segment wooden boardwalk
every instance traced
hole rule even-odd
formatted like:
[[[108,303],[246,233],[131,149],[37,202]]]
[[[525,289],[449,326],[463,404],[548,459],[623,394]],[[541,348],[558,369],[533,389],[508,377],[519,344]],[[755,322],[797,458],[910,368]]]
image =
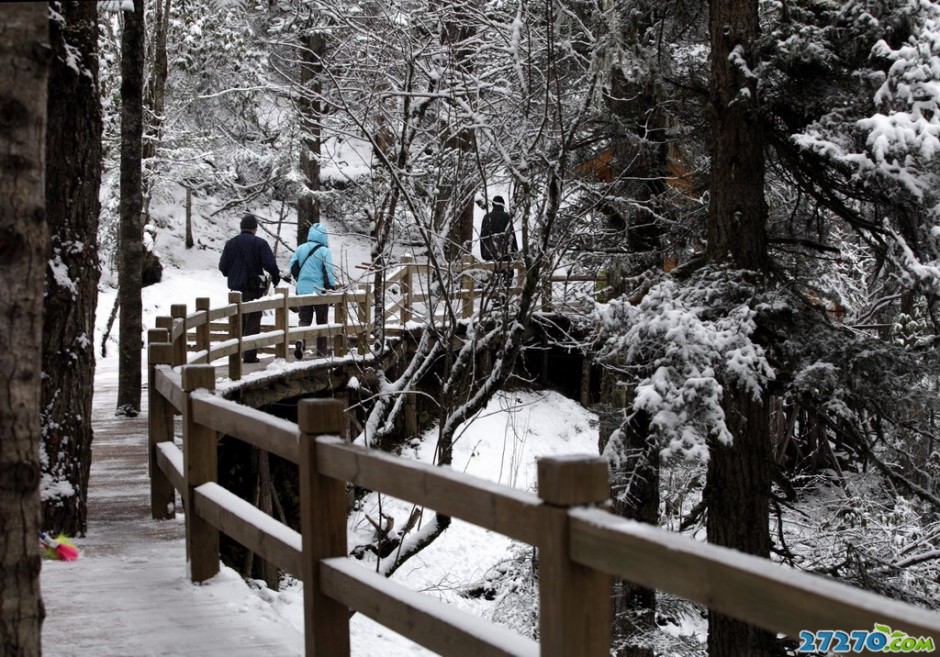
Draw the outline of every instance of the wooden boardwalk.
[[[83,555],[74,563],[44,561],[41,577],[42,593],[48,615],[43,627],[43,653],[60,657],[147,657],[154,656],[285,657],[303,655],[303,634],[284,618],[246,606],[240,609],[219,600],[219,586],[239,586],[252,595],[239,580],[194,587],[187,578],[183,519],[161,522],[150,520],[146,412],[136,418],[114,418],[116,376],[98,375],[93,418],[95,432],[89,498],[88,536],[75,540]]]

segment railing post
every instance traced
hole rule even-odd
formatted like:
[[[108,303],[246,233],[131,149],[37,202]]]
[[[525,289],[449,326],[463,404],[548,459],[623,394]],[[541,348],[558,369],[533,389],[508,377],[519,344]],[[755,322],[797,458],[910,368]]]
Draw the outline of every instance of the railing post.
[[[196,347],[197,351],[207,351],[205,364],[210,364],[208,353],[210,346],[211,340],[210,336],[211,330],[209,318],[209,311],[211,302],[209,298],[196,298],[196,310],[205,313],[205,321],[196,327]]]
[[[472,274],[468,270],[473,266],[474,262],[473,257],[466,257],[463,259],[462,272],[463,270],[462,287],[464,292],[464,296],[462,308],[462,319],[469,319],[473,315],[475,300],[475,280]]]
[[[169,316],[159,316],[155,318],[155,326],[157,330],[161,329],[167,331],[167,336],[166,343],[172,343],[172,334],[174,319]]]
[[[174,366],[179,366],[187,363],[187,353],[188,341],[186,320],[187,308],[186,304],[173,304],[171,307],[171,316],[174,320],[174,326],[179,322],[180,328],[180,336],[174,340],[171,333],[171,341],[174,347]]]
[[[402,256],[401,263],[404,267],[404,271],[400,284],[402,295],[402,301],[400,309],[400,318],[402,326],[402,330],[405,330],[406,324],[412,320],[413,314],[413,264],[414,260],[413,256]]]
[[[242,363],[243,351],[242,340],[243,336],[242,333],[241,292],[230,292],[228,296],[228,304],[236,306],[236,313],[229,317],[229,338],[238,340],[238,347],[236,353],[229,356],[229,363],[228,370],[229,378],[234,381],[240,380],[242,376]]]
[[[287,305],[287,300],[289,292],[289,288],[276,288],[276,293],[282,295],[282,305],[275,309],[275,329],[283,332],[283,340],[279,343],[275,345],[275,358],[287,359],[288,349],[289,312]]]
[[[168,332],[164,329],[150,329],[148,333],[148,467],[150,483],[151,515],[153,519],[160,520],[175,518],[175,490],[169,479],[158,466],[156,458],[157,444],[166,441],[172,442],[174,437],[174,409],[168,400],[156,390],[155,375],[157,365],[171,365],[173,356]]]
[[[367,284],[359,286],[364,296],[362,301],[359,306],[360,321],[363,327],[358,340],[358,351],[360,355],[364,355],[370,352],[369,340],[372,333],[371,308],[371,286]]]
[[[525,270],[523,262],[513,260],[510,265],[511,271],[513,272],[512,281],[512,288],[507,292],[514,296],[518,294],[524,285]]]
[[[349,626],[349,609],[320,592],[319,560],[347,555],[346,501],[345,482],[321,475],[318,470],[316,436],[326,434],[341,435],[343,423],[343,403],[338,400],[302,400],[298,405],[298,423],[300,431],[300,468],[301,520],[303,560],[302,577],[304,586],[305,656],[349,657],[350,651]]]
[[[346,299],[345,293],[342,298],[334,305],[334,323],[342,325],[342,329],[334,336],[334,344],[333,353],[334,357],[338,357],[346,355],[347,350],[346,343],[346,337],[348,329],[347,322]]]
[[[189,365],[182,368],[182,387],[185,394],[183,410],[183,450],[185,490],[183,494],[185,513],[187,559],[192,582],[204,582],[219,573],[219,531],[208,522],[198,517],[194,511],[194,489],[202,484],[217,481],[217,435],[214,430],[197,424],[193,419],[192,406],[192,391],[199,389],[215,390],[215,368],[210,365]]]
[[[542,458],[537,464],[539,497],[545,502],[546,519],[541,529],[539,549],[540,640],[542,657],[565,657],[573,654],[588,657],[608,657],[610,653],[610,576],[573,562],[570,557],[570,533],[569,508],[602,502],[609,499],[607,461],[592,457]]]

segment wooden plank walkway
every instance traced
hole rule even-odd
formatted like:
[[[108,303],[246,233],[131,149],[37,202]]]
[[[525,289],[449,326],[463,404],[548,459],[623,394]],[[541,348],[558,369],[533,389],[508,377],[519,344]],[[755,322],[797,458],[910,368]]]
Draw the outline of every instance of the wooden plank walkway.
[[[75,540],[83,555],[74,563],[43,561],[41,584],[47,615],[43,628],[43,653],[60,657],[146,657],[155,656],[282,657],[303,655],[303,634],[283,617],[246,604],[240,608],[221,595],[218,587],[237,586],[252,595],[240,580],[193,587],[186,576],[183,519],[161,522],[149,519],[149,482],[146,457],[147,427],[146,412],[136,418],[115,418],[116,374],[105,372],[96,377],[93,458],[90,483],[88,534]]]

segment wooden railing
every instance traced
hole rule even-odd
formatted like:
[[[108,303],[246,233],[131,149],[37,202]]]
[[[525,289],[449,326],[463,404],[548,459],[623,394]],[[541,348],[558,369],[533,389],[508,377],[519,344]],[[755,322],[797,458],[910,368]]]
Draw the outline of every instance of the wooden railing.
[[[338,400],[306,400],[299,403],[297,423],[275,418],[215,395],[216,368],[206,364],[172,365],[185,352],[178,346],[189,324],[199,337],[190,361],[211,361],[239,351],[231,336],[213,347],[204,327],[221,318],[240,319],[239,313],[265,306],[264,300],[185,317],[177,309],[172,327],[151,331],[149,348],[151,491],[153,517],[173,516],[176,489],[186,509],[187,557],[193,582],[205,581],[219,571],[219,531],[224,532],[267,561],[304,580],[306,656],[349,655],[349,609],[359,611],[429,649],[445,655],[485,655],[608,656],[610,649],[610,576],[614,576],[674,594],[765,629],[797,637],[802,630],[871,630],[876,622],[913,635],[940,638],[940,615],[823,578],[612,515],[603,508],[610,494],[606,462],[591,456],[541,459],[538,463],[538,494],[524,492],[447,469],[348,444],[340,439],[344,408]],[[346,485],[378,491],[525,542],[538,550],[540,644],[388,580],[347,557]],[[218,434],[228,435],[293,462],[299,467],[301,532],[283,525],[217,484],[216,450]],[[281,328],[245,345],[283,344],[297,329]],[[175,443],[174,414],[182,414],[181,450]],[[342,325],[357,331],[366,328],[355,322]],[[286,310],[291,298],[277,300]]]
[[[285,359],[295,341],[326,337],[331,341],[334,355],[346,354],[354,338],[358,355],[366,355],[375,324],[370,285],[361,285],[347,290],[316,295],[291,296],[287,288],[278,288],[272,296],[244,303],[239,292],[230,292],[227,306],[211,309],[209,298],[196,298],[195,312],[189,313],[186,304],[171,305],[171,315],[156,318],[156,328],[166,330],[173,349],[169,364],[178,366],[188,362],[209,364],[224,358],[228,359],[228,377],[234,381],[242,378],[242,356],[245,351],[273,347],[276,356]],[[394,335],[414,321],[427,321],[429,314],[442,312],[442,299],[431,301],[429,266],[405,256],[399,265],[394,266],[386,278],[386,289],[398,290],[398,299],[388,304],[384,311],[386,333]],[[464,319],[470,318],[487,292],[476,279],[503,268],[513,270],[513,285],[508,288],[510,293],[519,293],[523,269],[520,263],[482,263],[467,259],[458,274],[459,288],[450,292],[449,300],[460,304],[458,317]],[[558,288],[554,304],[565,310],[582,310],[567,300],[569,286],[579,285],[593,294],[597,285],[606,282],[603,276],[579,276],[556,274],[547,277],[538,291],[538,302],[544,311],[553,308],[553,289]],[[334,310],[331,324],[290,327],[291,310],[312,303],[330,305]],[[273,313],[273,323],[265,317],[259,334],[248,336],[242,334],[242,314],[249,312]]]

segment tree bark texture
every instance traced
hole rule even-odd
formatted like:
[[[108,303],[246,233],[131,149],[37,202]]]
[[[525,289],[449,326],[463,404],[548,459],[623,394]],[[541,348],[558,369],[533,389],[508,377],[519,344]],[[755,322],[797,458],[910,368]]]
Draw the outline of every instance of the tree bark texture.
[[[438,234],[443,234],[447,228],[445,253],[448,259],[455,260],[469,251],[473,236],[475,154],[477,146],[473,129],[464,128],[453,134],[447,129],[441,129],[442,140],[441,151],[444,157],[438,194],[433,212],[432,225]],[[434,3],[433,8],[441,17],[439,30],[442,49],[449,53],[452,63],[452,85],[459,88],[462,79],[473,76],[475,51],[469,44],[477,32],[474,13],[475,9],[472,4],[447,0]],[[448,213],[454,213],[454,217],[448,217]]]
[[[764,133],[757,114],[756,41],[759,35],[758,0],[710,0],[711,77],[710,115],[712,132],[710,197],[707,257],[713,263],[728,263],[739,268],[762,272],[766,267],[766,231],[767,209],[764,194]],[[706,485],[708,542],[767,558],[771,547],[768,524],[772,453],[768,399],[753,399],[749,392],[726,382],[723,402],[727,425],[734,442],[730,445],[712,443]],[[708,644],[709,657],[767,656],[774,653],[773,635],[710,610]]]
[[[99,268],[97,240],[100,206],[99,197],[102,121],[98,81],[98,4],[70,0],[59,5],[59,19],[50,20],[50,36],[55,56],[49,72],[48,125],[46,143],[46,208],[52,246],[51,264],[46,271],[46,293],[44,302],[42,402],[43,464],[44,487],[42,492],[43,528],[47,531],[84,534],[87,521],[86,505],[93,433],[91,421],[95,365],[93,337],[98,292]],[[78,69],[68,63],[76,54]]]
[[[612,511],[622,517],[658,526],[660,498],[659,484],[660,480],[659,447],[650,430],[650,415],[642,410],[624,422],[624,408],[629,405],[622,388],[617,383],[618,378],[609,371],[604,374],[601,391],[601,404],[594,407],[600,420],[598,449],[601,455],[614,457],[608,459],[611,483]],[[638,645],[637,635],[655,629],[656,590],[635,585],[615,576],[612,580],[611,628],[616,657],[652,657],[653,650]],[[611,436],[618,431],[623,435],[614,445],[609,445]]]
[[[143,259],[142,182],[141,164],[142,159],[144,50],[144,0],[133,0],[133,11],[123,11],[124,24],[122,40],[121,126],[119,278],[119,372],[117,410],[119,414],[136,415],[141,407],[142,317],[142,267]]]
[[[757,271],[764,269],[767,243],[766,222],[768,212],[764,196],[765,163],[763,154],[764,132],[758,113],[756,69],[756,41],[759,33],[758,0],[710,0],[711,74],[710,112],[712,129],[711,172],[707,254],[711,262],[730,262],[739,268]]]
[[[660,486],[659,447],[650,430],[650,415],[644,411],[640,411],[622,427],[627,457],[622,463],[620,472],[611,471],[612,478],[619,476],[613,486],[612,495],[614,499],[613,510],[617,515],[655,526],[659,524]],[[619,578],[613,578],[612,629],[616,636],[627,638],[635,634],[655,629],[656,591]],[[617,649],[617,657],[654,657],[652,649],[640,646],[629,640]],[[621,489],[617,491],[618,481]]]
[[[716,442],[711,445],[705,491],[708,507],[706,526],[709,542],[769,559],[771,544],[769,530],[769,500],[771,492],[773,455],[770,434],[770,404],[766,398],[754,399],[747,390],[729,387],[724,393],[723,404],[728,429],[734,437],[733,444],[727,445]],[[708,657],[736,657],[743,655],[758,657],[774,654],[774,640],[771,633],[709,610]]]
[[[301,48],[301,98],[300,105],[302,109],[300,116],[304,132],[300,160],[300,169],[306,180],[307,189],[298,200],[297,245],[305,243],[310,226],[320,222],[320,202],[316,195],[320,190],[320,152],[321,148],[320,127],[322,119],[322,110],[319,96],[321,92],[320,76],[323,69],[322,58],[326,47],[325,36],[319,32],[313,32],[307,36]]]
[[[39,585],[40,557],[38,534],[40,527],[40,427],[39,423],[43,286],[48,254],[48,235],[45,214],[45,173],[44,150],[48,65],[52,54],[48,42],[48,4],[43,2],[5,4],[0,25],[0,257],[0,284],[5,292],[0,297],[0,441],[0,655],[22,657],[41,655],[41,626],[44,614]]]
[[[167,35],[169,28],[169,19],[171,0],[157,0],[155,5],[154,20],[152,67],[145,93],[144,106],[146,110],[146,136],[142,148],[142,164],[151,174],[146,177],[145,206],[144,211],[145,217],[149,218],[149,207],[152,188],[152,173],[155,168],[154,158],[161,139],[165,105],[165,91],[168,74]]]

